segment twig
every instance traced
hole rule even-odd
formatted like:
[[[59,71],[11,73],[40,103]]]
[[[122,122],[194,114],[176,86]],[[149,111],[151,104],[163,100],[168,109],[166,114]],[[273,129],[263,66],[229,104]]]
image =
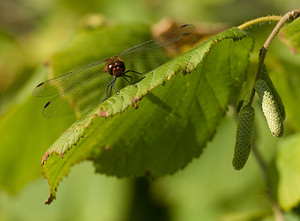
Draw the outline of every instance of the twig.
[[[297,10],[294,10],[285,14],[279,21],[267,39],[264,44],[262,48],[260,49],[259,60],[255,81],[259,79],[261,75],[262,69],[267,51],[271,44],[274,39],[278,33],[279,31],[287,21],[296,19],[296,18],[300,16],[300,9],[295,9]],[[253,101],[255,93],[255,91],[254,86],[252,89],[250,98],[248,104],[251,105]]]
[[[258,67],[254,83],[260,78],[262,70],[264,63],[264,61],[267,51],[275,37],[276,37],[279,31],[287,21],[295,19],[300,16],[300,9],[297,9],[287,13],[282,17],[280,19],[260,50]],[[267,168],[265,163],[256,146],[255,142],[253,142],[252,147],[253,152],[261,170],[264,180],[266,184],[267,192],[267,197],[269,198],[271,205],[276,221],[285,221],[282,210],[278,204],[272,193],[271,187],[271,183],[268,176],[267,172]],[[239,26],[240,29],[245,29],[250,26],[259,23],[267,21],[267,16],[262,18],[256,19],[243,24],[243,25]],[[253,101],[255,93],[255,90],[253,86],[248,104],[251,105]],[[279,20],[278,16],[269,16],[269,21]]]

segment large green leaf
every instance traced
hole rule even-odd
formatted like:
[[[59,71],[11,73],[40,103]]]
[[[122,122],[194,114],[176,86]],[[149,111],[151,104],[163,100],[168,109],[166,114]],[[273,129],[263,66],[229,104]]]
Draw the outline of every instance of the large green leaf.
[[[232,28],[216,36],[173,60],[146,74],[145,78],[134,86],[129,86],[122,89],[118,95],[114,95],[71,126],[50,148],[45,155],[42,168],[43,173],[50,185],[50,196],[47,203],[51,202],[55,197],[55,191],[59,182],[69,171],[72,165],[86,159],[92,159],[98,172],[121,177],[149,175],[155,177],[173,173],[187,165],[192,159],[200,155],[207,142],[211,140],[216,131],[218,124],[226,112],[229,101],[236,89],[243,82],[248,64],[248,57],[253,47],[253,38],[246,33],[236,28]]]
[[[280,37],[283,42],[295,53],[299,53],[300,49],[300,18],[298,18],[290,24],[282,28],[280,32]]]

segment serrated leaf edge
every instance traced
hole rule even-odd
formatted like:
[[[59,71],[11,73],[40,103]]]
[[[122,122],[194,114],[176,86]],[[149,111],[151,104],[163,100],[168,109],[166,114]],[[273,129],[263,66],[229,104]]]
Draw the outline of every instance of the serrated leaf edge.
[[[203,45],[208,44],[207,48],[203,51],[203,55],[196,64],[191,62],[192,55],[185,65],[181,65],[178,69],[171,72],[167,72],[163,78],[163,79],[156,83],[151,84],[151,86],[147,87],[147,90],[143,89],[145,87],[140,87],[143,83],[144,80],[136,84],[136,87],[141,89],[140,90],[136,89],[135,95],[131,97],[126,99],[126,95],[128,97],[128,90],[132,90],[133,86],[128,86],[120,90],[120,93],[111,97],[104,102],[98,107],[94,109],[88,114],[81,119],[77,120],[71,127],[67,129],[59,139],[48,149],[47,153],[47,157],[43,158],[42,165],[42,172],[43,176],[47,179],[47,177],[43,169],[43,167],[48,158],[54,154],[58,154],[62,157],[67,151],[78,143],[80,139],[84,137],[86,130],[93,122],[94,118],[99,117],[108,117],[124,111],[131,105],[134,107],[136,107],[138,101],[142,99],[146,95],[153,89],[158,86],[163,84],[167,80],[171,80],[174,75],[181,73],[186,74],[191,72],[196,69],[199,64],[203,62],[211,49],[214,46],[220,42],[229,39],[236,41],[240,40],[247,36],[247,33],[239,29],[234,27],[226,31],[231,31],[232,36],[221,36],[222,33],[217,35],[198,46],[166,63],[152,71],[147,74],[149,78],[152,74],[151,83],[153,78],[155,74],[160,72],[160,69],[175,62],[190,53],[200,53],[197,51],[198,47],[206,47]],[[45,203],[50,204],[56,197],[57,186],[60,182],[68,173],[64,174],[64,175],[57,179],[57,185],[55,188],[51,188],[50,183],[49,186],[50,190],[50,194],[48,198]],[[62,137],[66,136],[70,133],[74,133],[74,129],[75,130],[80,131],[79,136],[72,136],[75,138],[72,140],[69,139],[67,143],[61,144]],[[122,104],[122,108],[115,109],[121,99],[123,100]],[[58,153],[57,148],[60,145],[60,150]],[[242,32],[244,35],[239,36]],[[76,162],[72,165],[79,163],[80,162]],[[137,92],[142,91],[141,94]]]

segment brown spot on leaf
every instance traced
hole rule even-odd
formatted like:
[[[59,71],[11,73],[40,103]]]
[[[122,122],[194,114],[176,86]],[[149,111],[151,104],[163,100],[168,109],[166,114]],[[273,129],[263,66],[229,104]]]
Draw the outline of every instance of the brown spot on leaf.
[[[98,115],[99,117],[103,117],[107,118],[107,112],[105,111],[101,111]]]
[[[132,99],[132,105],[136,110],[138,107],[137,102],[142,99],[140,98],[136,97]]]
[[[46,61],[43,63],[46,68],[49,68],[51,64],[52,63],[48,60],[49,61]]]
[[[280,39],[284,38],[285,34],[283,31],[280,31],[279,34],[279,38],[282,38]]]
[[[292,53],[296,54],[300,53],[299,52],[296,48],[292,47],[289,47]]]
[[[44,162],[46,161],[49,156],[49,152],[47,151],[44,155],[41,162],[41,166],[43,166]]]

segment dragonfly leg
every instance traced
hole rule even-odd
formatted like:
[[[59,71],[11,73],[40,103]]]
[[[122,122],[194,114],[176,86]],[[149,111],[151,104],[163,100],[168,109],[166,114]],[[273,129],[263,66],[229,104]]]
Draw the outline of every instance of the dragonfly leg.
[[[117,78],[115,77],[112,82],[112,85],[111,83],[112,88],[114,88],[117,93],[119,92],[115,87],[114,85],[115,81]]]
[[[142,75],[146,72],[142,73],[132,70],[128,70],[123,73],[124,74],[125,74],[129,72],[131,72]]]
[[[132,77],[128,75],[123,74],[124,79],[131,85],[133,84],[132,81]],[[130,83],[128,80],[126,77],[130,78]]]
[[[133,70],[128,70],[123,73],[123,77],[128,81],[126,82],[129,82],[128,79],[125,78],[128,77],[131,79],[130,84],[131,85],[135,86],[135,83],[132,82],[132,77],[128,75],[126,75],[126,73],[131,72],[141,75],[145,74],[146,72],[141,73]],[[146,77],[144,75],[142,78],[137,81],[140,81]]]
[[[115,84],[116,77],[114,77],[114,79],[107,85],[106,90],[106,97],[103,101],[107,99],[111,96],[111,92],[112,86],[118,93],[118,89],[117,91],[115,87],[114,86],[114,82]],[[110,88],[110,93],[109,91]]]

